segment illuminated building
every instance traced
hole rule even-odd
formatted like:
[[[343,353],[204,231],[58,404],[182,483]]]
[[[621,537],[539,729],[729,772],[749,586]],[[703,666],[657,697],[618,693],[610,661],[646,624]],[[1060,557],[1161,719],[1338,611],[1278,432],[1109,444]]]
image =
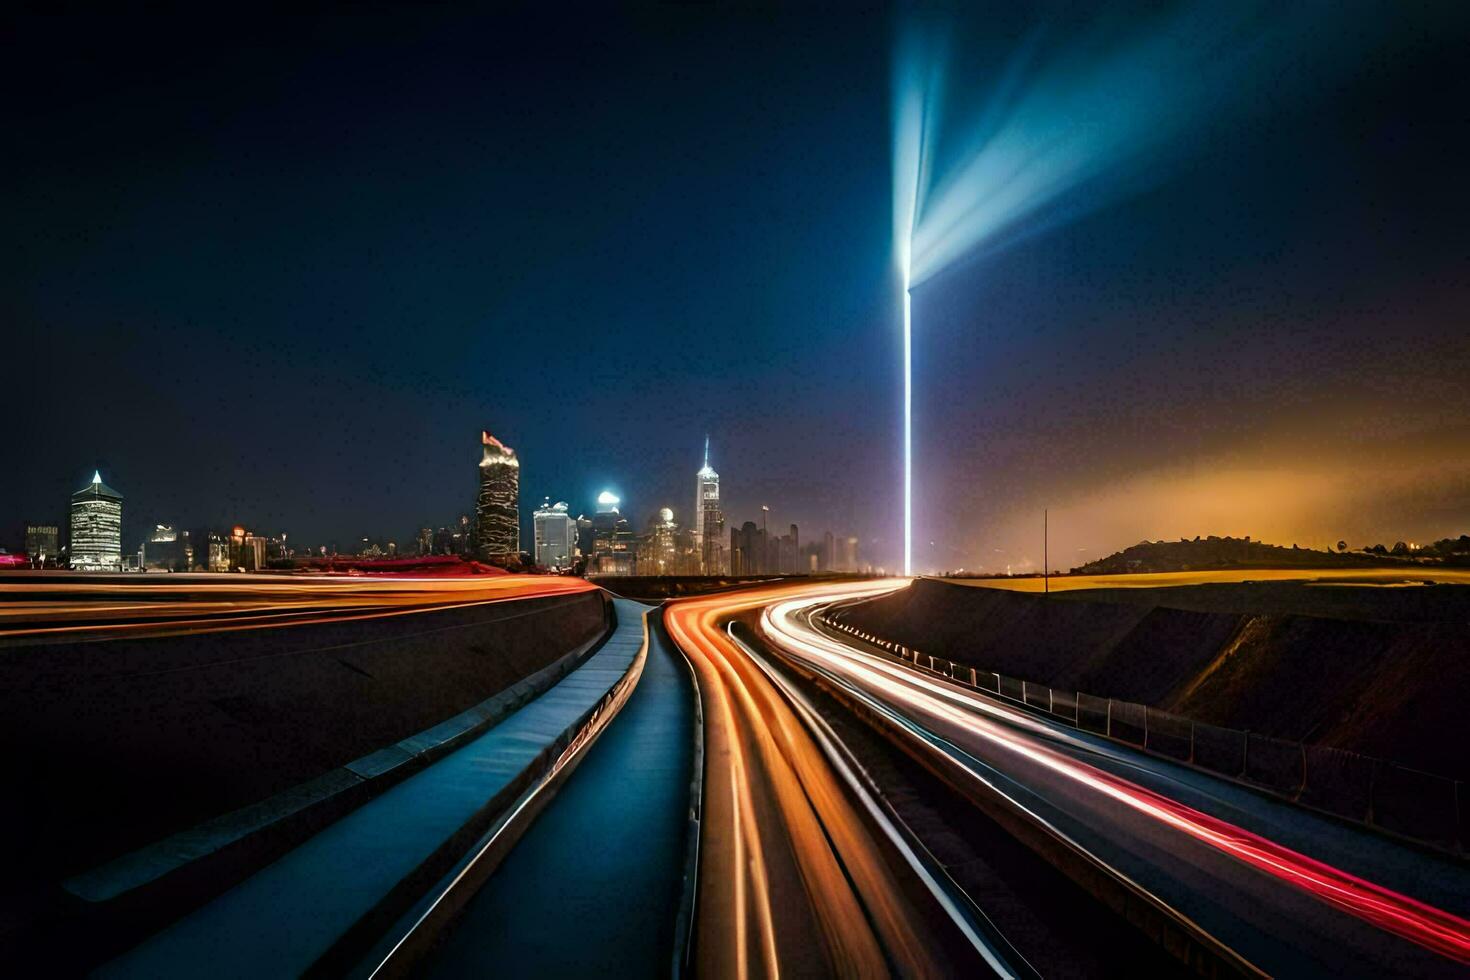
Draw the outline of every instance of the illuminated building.
[[[571,567],[577,547],[577,523],[569,514],[567,502],[558,502],[553,505],[547,497],[540,508],[533,512],[535,564],[546,568],[561,569]]]
[[[27,524],[25,530],[25,553],[34,567],[55,566],[58,560],[59,550],[59,528],[55,525],[37,525]]]
[[[483,558],[514,558],[520,552],[519,499],[519,463],[513,450],[488,433],[482,431],[482,459],[479,464],[479,488],[476,507],[476,551]]]
[[[118,570],[122,567],[121,544],[121,494],[102,483],[99,470],[89,485],[72,495],[70,519],[70,564],[72,568],[84,570]]]
[[[416,540],[417,554],[421,556],[429,555],[433,553],[433,532],[431,528],[423,527],[418,532]]]
[[[190,536],[187,531],[177,531],[173,526],[160,524],[152,531],[139,549],[139,565],[146,570],[186,571],[191,567],[193,556]]]
[[[576,540],[577,556],[581,558],[590,558],[595,549],[595,535],[592,519],[580,514],[576,521]]]
[[[207,541],[207,570],[211,572],[229,572],[233,567],[231,560],[231,539],[218,533],[209,533]]]
[[[603,491],[597,499],[597,510],[592,521],[593,541],[593,550],[586,569],[588,575],[622,576],[635,574],[637,562],[636,540],[626,519],[621,516],[619,509],[620,499],[609,491]]]
[[[707,575],[725,574],[725,558],[723,546],[724,518],[720,508],[720,487],[719,474],[709,465],[709,441],[707,436],[705,447],[704,464],[697,474],[697,488],[694,521],[700,554],[700,573]]]
[[[698,575],[701,563],[701,550],[698,544],[698,536],[692,527],[680,527],[675,534],[676,564],[673,574],[682,575]]]
[[[228,544],[228,565],[226,570],[258,571],[265,567],[267,539],[263,536],[253,534],[242,526],[238,525],[232,528]]]
[[[638,568],[642,575],[674,575],[680,572],[680,557],[678,549],[678,526],[674,519],[672,508],[661,508],[656,517],[650,520],[647,535],[643,538]]]

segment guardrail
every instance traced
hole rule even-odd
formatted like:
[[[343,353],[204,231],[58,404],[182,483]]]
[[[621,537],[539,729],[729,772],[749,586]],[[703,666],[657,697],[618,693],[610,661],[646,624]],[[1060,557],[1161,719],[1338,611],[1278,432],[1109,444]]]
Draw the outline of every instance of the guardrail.
[[[1464,782],[1359,753],[1207,724],[1143,704],[1063,690],[936,657],[880,637],[842,620],[838,617],[822,617],[824,625],[872,644],[921,669],[1025,706],[1071,726],[1240,783],[1291,802],[1461,856],[1470,848],[1470,795]]]

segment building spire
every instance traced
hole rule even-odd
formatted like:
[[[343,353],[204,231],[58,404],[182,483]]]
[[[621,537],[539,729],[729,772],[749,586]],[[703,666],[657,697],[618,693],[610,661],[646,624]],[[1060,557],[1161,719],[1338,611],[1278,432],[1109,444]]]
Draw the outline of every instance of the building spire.
[[[96,470],[94,473],[93,484],[101,484],[100,470]]]
[[[709,435],[707,434],[705,439],[704,462],[704,466],[708,469],[709,463]]]

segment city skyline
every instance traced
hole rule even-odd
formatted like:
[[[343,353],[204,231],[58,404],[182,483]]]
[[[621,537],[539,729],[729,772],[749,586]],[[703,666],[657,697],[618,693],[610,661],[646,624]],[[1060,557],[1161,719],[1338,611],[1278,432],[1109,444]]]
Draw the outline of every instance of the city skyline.
[[[8,357],[0,534],[0,734],[7,751],[0,833],[16,845],[0,877],[0,961],[18,976],[807,977],[1465,977],[1470,961],[1470,288],[1470,2],[1115,0],[1098,3],[961,4],[333,5],[281,11],[24,9],[7,20],[7,148],[0,156],[0,314]]]
[[[890,567],[902,548],[901,355],[893,256],[891,69],[900,18],[864,12],[831,26],[804,12],[682,11],[656,27],[608,13],[552,45],[535,14],[515,24],[446,12],[305,22],[295,38],[231,36],[199,58],[182,24],[36,22],[11,63],[18,91],[76,61],[22,109],[24,140],[6,160],[9,244],[24,259],[0,271],[17,349],[66,359],[71,390],[115,394],[80,399],[43,390],[12,407],[24,455],[0,490],[0,519],[56,524],[62,501],[99,466],[130,493],[123,536],[135,542],[157,523],[285,528],[311,542],[409,534],[464,507],[455,450],[466,419],[490,419],[530,459],[521,495],[586,505],[610,485],[645,518],[684,501],[693,448],[710,432],[732,482],[721,503],[733,521],[774,502],[800,526],[850,529]],[[1050,509],[1058,554],[1099,555],[1147,538],[1243,533],[1288,543],[1430,539],[1463,531],[1470,488],[1461,236],[1464,78],[1452,40],[1463,10],[1401,19],[1385,8],[1304,37],[1297,22],[1266,33],[1261,56],[1281,70],[1242,75],[1226,114],[1190,122],[1182,152],[1107,169],[1091,210],[1047,210],[1005,241],[926,279],[914,292],[914,564],[921,569],[1038,561],[1040,510]],[[955,18],[954,39],[970,56],[948,67],[935,177],[974,159],[976,92],[1015,92],[1017,127],[1044,105],[1070,119],[1080,77],[1106,87],[1117,59],[1154,41],[1161,21],[1148,11],[1121,12],[1115,22],[1015,8]],[[527,375],[548,357],[596,367],[547,388]],[[475,39],[505,30],[528,41],[486,67]],[[258,85],[253,51],[268,40],[281,86]],[[345,133],[301,166],[300,133]],[[160,357],[192,365],[179,385],[155,384]],[[1174,128],[1180,124],[1169,100],[1133,99]],[[582,167],[588,133],[606,148],[597,171]],[[548,202],[548,213],[506,208],[507,195]],[[392,101],[366,96],[387,77],[403,79]]]
[[[187,551],[195,557],[194,567],[222,570],[234,569],[240,562],[226,559],[211,560],[208,539],[218,537],[227,544],[231,534],[253,541],[263,560],[249,567],[261,567],[268,548],[272,555],[306,557],[331,554],[347,557],[366,555],[457,554],[486,557],[478,532],[477,499],[463,507],[457,519],[451,516],[445,522],[413,527],[402,533],[375,530],[347,535],[344,539],[314,539],[304,535],[295,535],[296,549],[286,550],[287,526],[269,528],[271,536],[253,535],[232,519],[196,522],[188,525],[157,523],[138,533],[134,548],[125,514],[109,515],[109,541],[116,540],[117,561],[104,560],[100,568],[110,570],[142,567],[146,545],[175,541],[174,537],[157,537],[161,533],[174,534],[176,526],[190,528],[176,532],[180,537],[179,554],[183,556],[190,532],[200,539],[187,545]],[[661,521],[688,533],[704,522],[686,512],[683,516],[667,503],[647,502],[622,515],[623,499],[611,492],[612,483],[600,488],[589,506],[579,510],[563,499],[556,506],[567,516],[570,529],[575,532],[577,520],[588,521],[607,499],[624,519],[630,536],[645,545]],[[1237,538],[1326,551],[1343,550],[1347,540],[1289,540],[1231,528],[1226,520],[1227,529],[1217,532],[1146,537],[1119,545],[1110,552],[1090,553],[1088,548],[1067,548],[1065,535],[1052,555],[1051,569],[1063,572],[1124,550],[1131,544],[1208,538]],[[49,524],[29,517],[19,524],[11,520],[13,544],[9,549],[0,541],[0,548],[18,554],[42,554],[72,563],[70,541],[74,519],[69,527]],[[917,574],[949,574],[959,572],[984,572],[990,574],[1031,574],[1043,569],[1038,557],[1002,548],[993,548],[993,559],[967,566],[937,564],[916,569]],[[839,528],[835,533],[836,547],[828,540],[824,552],[837,570],[885,569],[882,559],[873,557],[861,536]],[[1411,543],[1415,538],[1424,543],[1453,538],[1462,533],[1452,527],[1442,532],[1418,535],[1389,532],[1375,536],[1370,534],[1351,543],[1351,551],[1377,549],[1382,554],[1390,543],[1405,546],[1411,553],[1418,545]],[[534,563],[540,564],[540,529],[535,522],[544,508],[515,506],[517,543],[528,544],[526,548],[496,554],[528,554]],[[736,574],[733,562],[736,536],[753,523],[749,521],[732,521],[719,510],[722,522],[722,570]],[[487,432],[481,430],[482,466],[488,460],[512,459],[518,480],[520,462],[513,450]],[[706,436],[702,465],[695,476],[700,501],[707,477],[713,479],[716,503],[719,499],[719,476],[709,464],[709,440]],[[90,483],[72,495],[71,513],[75,516],[78,499],[95,494],[97,486],[119,502],[122,496],[101,482],[101,471],[97,468]],[[803,563],[788,569],[784,559],[770,558],[764,574],[779,570],[800,573],[808,570]],[[456,530],[464,540],[458,545],[446,547],[442,535]],[[767,520],[771,506],[762,504],[751,510]],[[780,543],[779,532],[770,534],[769,547]],[[98,567],[96,561],[89,560],[78,568]],[[822,532],[830,540],[835,534],[829,526]],[[694,545],[696,555],[703,555],[702,542]],[[165,563],[182,569],[178,558]],[[694,574],[693,565],[678,574]],[[546,507],[550,507],[551,495],[545,494]],[[864,557],[860,563],[855,556],[861,551]],[[514,488],[509,491],[514,497],[520,492]],[[793,533],[800,522],[791,522]]]
[[[285,537],[289,528],[301,550],[294,553],[306,558],[325,548],[332,554],[361,555],[369,546],[385,555],[390,548],[399,554],[444,554],[450,550],[441,540],[441,533],[451,529],[475,535],[457,548],[457,554],[486,554],[479,530],[478,510],[487,489],[484,480],[489,466],[493,473],[503,473],[507,462],[513,463],[515,486],[491,488],[491,496],[498,500],[497,510],[517,513],[520,542],[531,542],[531,547],[519,549],[538,561],[541,536],[537,524],[538,514],[556,512],[574,519],[594,513],[603,498],[611,498],[616,506],[623,500],[612,493],[612,485],[603,485],[588,502],[587,507],[575,508],[566,500],[559,500],[555,508],[551,507],[552,494],[542,494],[543,507],[519,507],[519,455],[485,429],[481,431],[481,493],[461,508],[458,515],[450,514],[424,526],[421,522],[402,533],[379,529],[360,529],[341,538],[324,538],[294,531],[290,522],[268,527],[284,550]],[[159,532],[173,532],[176,526],[228,536],[232,528],[237,532],[254,522],[238,523],[238,514],[228,514],[207,520],[191,520],[180,525],[174,518],[167,523],[153,523],[141,516],[133,521],[144,526],[134,532],[125,520],[119,519],[119,551],[124,565],[136,558],[141,565],[145,546],[176,538],[159,538]],[[648,510],[629,511],[629,527],[641,527],[669,519],[684,530],[703,529],[706,518],[702,508],[696,515],[693,507],[684,512],[666,502],[652,505],[640,505]],[[707,482],[713,487],[713,526],[719,538],[714,547],[722,562],[720,569],[728,569],[725,544],[725,521],[719,508],[719,477],[710,465],[710,438],[705,436],[703,464],[695,475],[697,486],[697,501],[703,501]],[[24,542],[34,537],[31,529],[44,529],[47,523],[26,519]],[[197,564],[208,565],[206,548],[199,544],[196,551]],[[30,554],[34,549],[19,541],[15,551]],[[697,544],[697,550],[703,564],[703,544]],[[57,551],[53,544],[49,553],[51,558],[57,558]],[[129,546],[133,535],[137,536],[138,547]],[[94,482],[100,479],[100,470],[94,473]],[[769,510],[769,505],[761,504],[759,510]],[[673,516],[663,520],[664,510]],[[70,535],[58,535],[63,542]],[[511,554],[505,550],[494,554]],[[181,532],[187,539],[188,530]],[[60,550],[67,551],[64,543]]]

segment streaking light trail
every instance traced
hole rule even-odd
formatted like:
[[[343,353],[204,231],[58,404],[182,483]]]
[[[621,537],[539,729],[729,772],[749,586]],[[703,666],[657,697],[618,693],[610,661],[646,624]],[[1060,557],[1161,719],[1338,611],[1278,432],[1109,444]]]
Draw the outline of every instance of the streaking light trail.
[[[45,573],[4,582],[0,589],[0,644],[88,640],[261,629],[396,616],[502,601],[591,591],[596,587],[581,579],[541,575],[381,576],[173,574],[165,577],[122,574],[91,577],[83,581],[56,581]]]
[[[912,289],[973,255],[991,254],[1025,238],[1065,224],[1158,182],[1205,128],[1230,124],[1255,106],[1287,99],[1295,67],[1312,58],[1329,56],[1349,65],[1371,30],[1350,36],[1326,5],[1197,2],[1148,18],[1122,32],[1101,27],[1042,52],[1041,32],[1035,32],[982,78],[952,79],[947,49],[954,44],[951,28],[914,25],[900,35],[892,78],[893,246],[903,305],[904,389],[904,575],[912,575]],[[949,125],[943,108],[960,81],[989,95],[973,117]],[[986,52],[965,51],[964,69],[985,71]]]
[[[856,587],[846,584],[770,586],[672,602],[663,618],[671,638],[689,660],[697,678],[705,721],[705,762],[694,964],[697,974],[734,978],[825,973],[844,976],[940,976],[949,974],[940,938],[948,929],[929,917],[933,906],[907,893],[880,828],[870,825],[822,748],[823,736],[803,723],[801,705],[725,631],[724,624],[735,615],[798,596],[831,598],[839,594],[877,594],[902,584],[889,580]]]
[[[1470,963],[1470,920],[1360,877],[1057,750],[1047,736],[1052,730],[1039,719],[910,668],[854,648],[822,634],[809,623],[813,609],[834,599],[830,593],[774,601],[762,611],[762,633],[787,655],[810,664],[849,688],[870,694],[921,725],[934,718],[997,749],[997,761],[1007,756],[1033,764],[1060,778],[1071,791],[1104,797],[1142,819],[1227,855],[1270,881],[1282,883],[1361,921],[1461,963]]]

